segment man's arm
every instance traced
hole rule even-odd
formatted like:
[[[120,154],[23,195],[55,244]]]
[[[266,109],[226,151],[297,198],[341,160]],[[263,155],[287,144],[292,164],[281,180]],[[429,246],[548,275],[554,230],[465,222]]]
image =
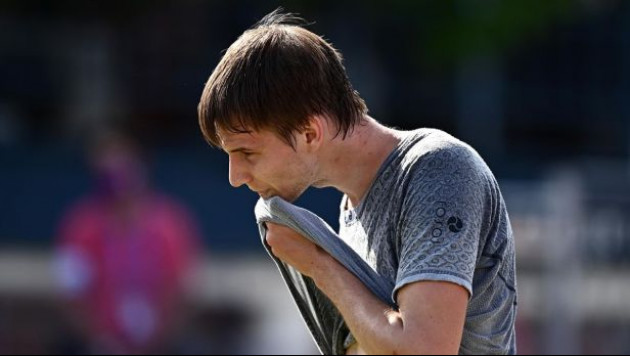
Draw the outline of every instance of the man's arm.
[[[400,311],[394,311],[372,294],[356,277],[320,248],[291,229],[280,225],[268,223],[267,241],[276,256],[313,279],[318,287],[327,295],[339,310],[362,350],[370,354],[458,354],[462,335],[468,300],[468,292],[463,287],[447,282],[415,282],[400,289],[397,296]]]

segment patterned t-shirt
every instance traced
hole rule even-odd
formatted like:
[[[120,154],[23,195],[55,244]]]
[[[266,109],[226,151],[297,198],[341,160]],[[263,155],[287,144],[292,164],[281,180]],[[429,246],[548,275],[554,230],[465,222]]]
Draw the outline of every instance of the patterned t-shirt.
[[[345,209],[347,198],[343,198],[340,222],[340,237],[379,274],[389,279],[395,284],[394,295],[404,286],[417,281],[447,281],[464,287],[470,295],[460,352],[464,354],[512,354],[516,352],[514,327],[517,299],[515,269],[514,241],[506,207],[495,178],[485,162],[471,147],[443,132],[431,129],[421,129],[405,133],[400,143],[385,161],[363,200],[355,209]]]

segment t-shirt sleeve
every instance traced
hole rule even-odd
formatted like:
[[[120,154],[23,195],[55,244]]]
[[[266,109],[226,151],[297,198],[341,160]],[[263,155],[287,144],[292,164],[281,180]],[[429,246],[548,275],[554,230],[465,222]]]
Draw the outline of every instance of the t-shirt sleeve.
[[[472,283],[483,222],[486,217],[488,187],[485,171],[487,167],[481,158],[469,147],[462,145],[451,145],[424,154],[413,163],[401,213],[400,225],[398,240],[399,264],[394,293],[394,298],[402,287],[417,281],[443,281],[453,283],[464,287],[472,297]]]

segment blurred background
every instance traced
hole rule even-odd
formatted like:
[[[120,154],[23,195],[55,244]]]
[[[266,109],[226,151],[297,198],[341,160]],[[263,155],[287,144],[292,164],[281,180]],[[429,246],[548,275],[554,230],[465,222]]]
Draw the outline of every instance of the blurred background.
[[[245,189],[231,189],[227,181],[227,156],[205,144],[197,126],[196,107],[204,84],[226,48],[249,26],[280,5],[315,22],[309,28],[332,42],[343,53],[351,80],[369,105],[371,115],[387,125],[408,129],[423,127],[441,128],[476,147],[498,177],[511,215],[517,246],[519,295],[518,346],[521,353],[556,354],[630,354],[630,48],[630,2],[611,0],[537,0],[481,1],[466,0],[318,1],[292,0],[282,1],[17,1],[0,1],[0,354],[120,353],[305,354],[317,352],[277,271],[260,244],[253,213],[256,196]],[[299,202],[336,226],[340,194],[332,190],[309,191]]]

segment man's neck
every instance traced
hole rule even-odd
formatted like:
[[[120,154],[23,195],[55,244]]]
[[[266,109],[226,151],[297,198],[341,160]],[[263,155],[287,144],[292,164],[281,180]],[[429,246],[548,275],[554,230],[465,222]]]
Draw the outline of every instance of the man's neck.
[[[368,191],[380,168],[389,155],[400,141],[400,132],[385,127],[370,117],[366,117],[365,123],[356,127],[352,133],[344,140],[337,138],[333,140],[334,144],[326,158],[326,185],[334,187],[347,195],[352,206],[358,205]]]

